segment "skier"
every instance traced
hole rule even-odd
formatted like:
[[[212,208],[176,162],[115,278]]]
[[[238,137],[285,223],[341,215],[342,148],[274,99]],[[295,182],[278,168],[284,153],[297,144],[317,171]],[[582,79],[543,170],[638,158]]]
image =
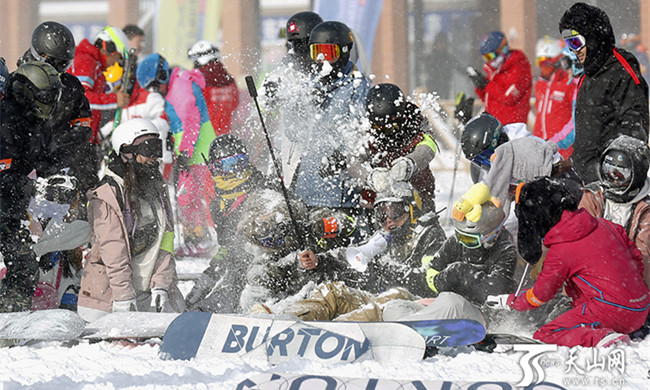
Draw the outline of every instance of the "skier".
[[[643,269],[642,255],[627,235],[623,227],[601,218],[595,218],[583,209],[578,210],[578,202],[570,190],[557,180],[544,177],[518,186],[515,211],[519,219],[519,251],[528,262],[536,262],[542,252],[542,243],[548,250],[542,270],[531,289],[523,290],[518,294],[505,294],[488,297],[486,303],[491,307],[523,311],[537,308],[554,297],[561,286],[571,299],[572,308],[536,331],[533,337],[543,342],[565,346],[606,347],[619,342],[630,342],[626,333],[634,331],[643,325],[650,307],[650,293],[642,278]]]
[[[599,8],[583,3],[577,3],[564,13],[559,23],[559,30],[567,45],[577,56],[584,65],[584,73],[580,81],[575,106],[575,133],[574,152],[571,157],[573,163],[578,173],[587,184],[597,180],[600,157],[607,142],[621,134],[635,137],[648,143],[649,110],[648,103],[648,86],[640,71],[638,60],[626,50],[615,47],[615,36],[607,14]]]
[[[150,121],[143,119],[133,119],[123,123],[114,130],[111,140],[113,147],[106,175],[97,187],[89,192],[89,221],[92,233],[91,251],[85,263],[78,303],[78,313],[85,320],[91,322],[111,312],[137,311],[182,312],[185,308],[183,297],[177,286],[176,268],[173,253],[173,231],[171,209],[165,184],[158,167],[158,160],[162,155],[162,143],[157,129]]]
[[[480,45],[480,52],[486,63],[482,66],[486,76],[472,68],[468,66],[468,74],[475,86],[475,91],[478,97],[484,102],[486,111],[494,116],[504,125],[512,123],[526,123],[530,106],[529,102],[532,88],[532,79],[530,63],[522,51],[509,48],[505,35],[499,31],[493,31],[483,36]]]
[[[559,42],[548,35],[537,42],[537,63],[541,70],[540,75],[535,84],[535,102],[536,116],[533,134],[545,140],[551,140],[572,119],[573,107],[573,96],[578,84],[573,82],[569,71],[561,66],[561,60],[564,56]],[[559,153],[566,159],[571,155],[567,150],[559,149]]]
[[[188,57],[193,61],[195,69],[199,69],[205,78],[205,85],[202,89],[208,109],[209,116],[213,126],[216,135],[228,134],[231,130],[232,115],[239,103],[239,93],[233,76],[228,73],[221,61],[221,54],[217,47],[213,44],[204,40],[195,43],[188,51]]]
[[[438,148],[432,136],[434,130],[415,104],[407,100],[399,87],[393,84],[386,83],[374,86],[367,95],[366,108],[370,123],[369,142],[365,149],[366,155],[354,156],[349,162],[351,175],[367,182],[373,191],[363,191],[364,200],[368,202],[368,206],[372,206],[376,192],[383,192],[391,181],[409,181],[422,199],[424,212],[435,211],[435,179],[428,165],[437,154]]]
[[[351,30],[341,22],[329,21],[318,24],[311,32],[309,40],[311,56],[317,63],[318,71],[318,81],[314,95],[314,102],[318,114],[308,119],[300,136],[303,152],[297,172],[294,194],[309,207],[345,208],[351,213],[359,213],[359,191],[356,181],[350,176],[345,163],[345,156],[349,151],[350,139],[355,133],[355,127],[364,114],[364,102],[370,86],[366,78],[359,72],[353,71],[354,65],[350,60],[350,50],[353,45]]]
[[[68,72],[77,77],[83,86],[91,108],[91,118],[90,125],[93,131],[91,143],[100,144],[99,133],[102,117],[102,111],[113,110],[127,106],[129,101],[129,95],[120,89],[110,93],[105,93],[106,83],[103,73],[109,66],[124,59],[127,51],[126,45],[128,40],[121,29],[111,26],[107,26],[96,35],[93,43],[85,39],[78,44],[72,65]]]
[[[45,141],[52,131],[46,122],[54,111],[63,87],[56,70],[49,64],[37,61],[20,65],[10,76],[10,89],[0,105],[0,248],[8,271],[0,283],[0,312],[30,310],[37,281],[38,264],[31,246],[32,242],[29,232],[23,222],[28,220],[27,209],[33,186],[28,174],[35,169],[38,175],[45,176],[49,173],[48,152]]]
[[[43,61],[53,66],[59,73],[63,88],[60,98],[49,120],[49,125],[53,131],[49,148],[54,159],[52,163],[58,170],[68,168],[68,173],[76,177],[78,181],[78,188],[82,194],[83,204],[85,204],[85,192],[98,183],[97,170],[97,152],[91,142],[92,130],[90,126],[91,113],[89,103],[83,87],[78,78],[66,72],[74,59],[75,51],[74,37],[69,29],[60,23],[49,21],[37,26],[32,33],[31,46],[18,61],[18,65],[29,62],[38,61]],[[82,210],[82,216],[86,213]]]

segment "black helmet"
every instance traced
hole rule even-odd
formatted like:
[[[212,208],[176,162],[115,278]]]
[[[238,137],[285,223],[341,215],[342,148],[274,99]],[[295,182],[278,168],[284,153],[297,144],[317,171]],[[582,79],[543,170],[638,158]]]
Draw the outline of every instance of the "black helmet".
[[[345,66],[349,60],[350,52],[353,45],[353,37],[350,28],[342,22],[334,21],[327,21],[317,25],[312,30],[309,39],[310,50],[312,59],[319,62],[319,55],[324,54],[326,59],[337,64],[341,68]],[[338,61],[321,52],[317,50],[316,44],[331,44],[338,45],[339,56]]]
[[[473,160],[484,152],[491,155],[499,145],[508,141],[507,135],[502,132],[502,125],[495,117],[487,113],[483,113],[469,120],[461,136],[461,143],[463,152],[468,160]],[[489,160],[489,156],[485,156]]]
[[[46,62],[53,66],[59,72],[64,72],[71,64],[75,54],[75,43],[74,38],[70,30],[65,26],[59,23],[52,21],[47,21],[37,26],[33,32],[30,51],[33,57],[37,60]]]
[[[405,118],[406,98],[398,86],[388,83],[379,84],[371,88],[366,98],[366,107],[371,125],[382,130],[382,132],[392,132],[395,126],[403,123]]]
[[[601,184],[604,190],[604,196],[618,203],[625,203],[629,202],[638,194],[645,184],[646,179],[650,163],[650,150],[647,144],[636,138],[624,135],[621,135],[610,142],[601,156],[599,172],[598,172]]]
[[[61,94],[62,84],[60,80],[58,72],[50,65],[44,62],[36,61],[37,62],[26,63],[20,66],[15,72],[11,74],[11,87],[14,98],[32,114],[37,117],[42,119],[46,119],[50,117],[58,101]]]
[[[240,172],[248,165],[248,157],[246,149],[241,139],[235,135],[229,134],[224,134],[214,139],[211,144],[209,150],[209,159],[210,169],[213,175],[227,175]]]
[[[323,19],[316,13],[307,11],[297,13],[290,17],[286,24],[287,37],[287,41],[292,44],[295,53],[303,57],[309,57],[309,40],[310,34],[314,27],[323,22]]]

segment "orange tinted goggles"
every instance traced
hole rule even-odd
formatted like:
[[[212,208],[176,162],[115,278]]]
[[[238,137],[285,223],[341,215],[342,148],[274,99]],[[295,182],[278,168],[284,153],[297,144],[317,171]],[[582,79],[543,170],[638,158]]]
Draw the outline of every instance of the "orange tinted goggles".
[[[489,52],[485,54],[483,54],[483,59],[484,57],[485,61],[490,62],[494,60],[496,58],[498,54],[495,52]]]
[[[339,45],[335,44],[328,44],[325,43],[321,44],[314,44],[310,45],[310,55],[313,60],[319,62],[327,61],[332,62],[336,61],[340,56],[340,49]]]

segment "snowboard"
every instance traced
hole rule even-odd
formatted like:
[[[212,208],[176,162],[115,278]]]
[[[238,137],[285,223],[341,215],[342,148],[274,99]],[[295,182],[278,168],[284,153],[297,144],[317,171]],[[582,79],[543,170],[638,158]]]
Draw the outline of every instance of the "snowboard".
[[[9,313],[0,313],[0,345],[6,346],[15,344],[23,340],[36,340],[41,341],[45,340],[66,341],[78,338],[82,333],[85,327],[85,321],[75,312],[63,309],[45,310]]]
[[[513,390],[522,389],[511,383],[500,381],[477,381],[409,380],[362,378],[349,378],[321,375],[278,373],[261,373],[244,380],[237,385],[236,390],[273,390],[296,389],[326,389],[349,390],[365,390],[369,389],[378,390],[435,390],[452,389],[459,390],[482,389],[492,389]],[[546,382],[542,382],[522,388],[526,390],[561,390],[566,388],[557,384]]]
[[[447,320],[429,320],[407,321],[398,321],[397,323],[409,326],[418,332],[421,336],[425,338],[425,342],[428,347],[453,347],[473,344],[479,342],[485,338],[486,331],[483,325],[478,321],[466,319],[449,319]]]
[[[154,338],[162,338],[168,326],[180,313],[133,312],[115,312],[104,316],[86,325],[81,337],[92,341],[133,339],[131,340],[144,340]]]
[[[213,314],[201,312],[185,312],[171,322],[164,335],[160,349],[160,357],[165,360],[174,359],[185,360],[196,358],[196,360],[217,357],[226,358],[234,356],[265,360],[274,365],[297,357],[323,362],[354,362],[368,360],[374,360],[382,362],[397,362],[422,360],[425,350],[425,342],[423,337],[411,327],[399,323],[379,322],[347,322],[313,321],[303,322],[296,318],[286,319],[264,316],[247,317],[224,314]]]

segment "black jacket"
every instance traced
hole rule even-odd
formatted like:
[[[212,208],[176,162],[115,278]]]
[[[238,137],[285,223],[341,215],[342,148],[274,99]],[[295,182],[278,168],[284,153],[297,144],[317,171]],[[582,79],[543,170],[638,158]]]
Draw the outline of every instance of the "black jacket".
[[[641,74],[638,60],[627,50],[614,48],[615,38],[609,19],[602,9],[582,3],[576,3],[562,16],[559,27],[561,31],[565,29],[574,29],[585,37],[587,44],[587,54],[585,62],[585,73],[580,81],[575,108],[575,135],[574,152],[571,158],[574,167],[586,183],[596,181],[600,156],[609,140],[623,134],[648,142],[649,111],[648,106],[648,86]]]

